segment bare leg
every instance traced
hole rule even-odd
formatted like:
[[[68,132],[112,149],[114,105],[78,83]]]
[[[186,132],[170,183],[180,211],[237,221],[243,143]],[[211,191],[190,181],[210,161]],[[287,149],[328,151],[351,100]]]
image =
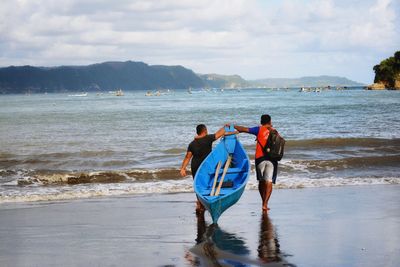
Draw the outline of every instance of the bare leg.
[[[265,204],[263,206],[263,211],[265,206],[265,210],[269,210],[268,206],[268,202],[272,193],[273,187],[272,183],[271,181],[267,181],[266,183],[266,187]]]
[[[204,213],[205,209],[205,208],[201,202],[200,202],[198,198],[197,197],[196,206],[196,214]]]
[[[259,181],[259,187],[258,185],[260,195],[262,199],[262,207],[264,213],[266,211],[266,207],[265,202],[266,204],[267,188],[267,182],[263,180]]]

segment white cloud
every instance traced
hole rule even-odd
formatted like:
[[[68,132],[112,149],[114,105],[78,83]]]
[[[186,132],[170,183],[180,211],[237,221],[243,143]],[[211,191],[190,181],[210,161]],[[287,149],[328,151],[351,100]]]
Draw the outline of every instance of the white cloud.
[[[276,77],[290,77],[325,74],[346,76],[366,83],[373,79],[372,66],[400,47],[399,21],[399,3],[394,0],[339,1],[295,0],[270,1],[256,0],[222,0],[216,1],[172,0],[122,1],[94,0],[87,1],[71,0],[58,1],[53,0],[29,1],[1,0],[0,5],[0,61],[2,66],[28,64],[38,65],[83,64],[112,60],[139,60],[154,64],[182,64],[197,72],[238,73],[247,78]]]

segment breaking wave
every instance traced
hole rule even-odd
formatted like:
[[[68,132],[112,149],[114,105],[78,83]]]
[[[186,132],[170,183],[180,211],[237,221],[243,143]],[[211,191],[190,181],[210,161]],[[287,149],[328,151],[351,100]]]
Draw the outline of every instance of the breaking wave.
[[[389,146],[395,148],[400,149],[400,139],[390,139],[368,138],[326,138],[322,139],[318,139],[298,140],[287,140],[287,148],[326,148],[331,147],[335,148],[346,147],[382,147]]]
[[[322,160],[295,160],[285,161],[280,165],[283,170],[290,171],[295,171],[308,169],[306,170],[311,171],[330,171],[349,170],[353,169],[358,170],[365,170],[365,168],[377,169],[387,167],[398,167],[400,163],[400,155],[394,155],[390,156],[384,156],[362,157],[351,157],[338,159]]]
[[[39,190],[23,192],[11,192],[0,194],[0,203],[27,202],[67,200],[98,197],[147,194],[162,193],[178,193],[193,192],[192,179],[188,177],[184,179],[146,182],[118,183],[82,185],[75,185],[68,187],[41,187]],[[379,185],[400,184],[400,177],[368,178],[357,177],[355,178],[344,178],[342,179],[336,178],[312,179],[281,177],[275,187],[276,189],[297,189],[317,187],[325,187],[359,185]],[[258,186],[253,173],[246,187],[247,190],[257,190]]]
[[[114,151],[85,151],[74,153],[53,153],[34,155],[16,155],[6,152],[0,152],[0,203],[10,202],[47,201],[132,194],[192,192],[192,177],[180,178],[178,166],[186,150],[182,148],[170,148],[159,151],[152,151],[147,155],[141,156],[153,165],[145,166],[140,158],[136,162],[128,158],[132,155],[119,154]],[[288,140],[285,158],[280,162],[278,180],[275,188],[292,189],[315,187],[326,187],[356,185],[385,184],[400,184],[399,168],[400,164],[400,139],[356,138],[328,138],[326,139],[296,140]],[[253,166],[247,189],[258,189]],[[254,144],[246,146],[253,163]],[[83,166],[90,170],[80,169],[73,166]],[[63,169],[79,171],[64,171]]]
[[[139,181],[160,181],[170,179],[180,179],[179,169],[172,168],[170,169],[158,169],[152,170],[140,169],[124,171],[84,172],[35,171],[19,170],[21,171],[0,170],[0,176],[14,177],[16,184],[21,186],[34,184],[49,185],[59,185],[90,184],[115,183]]]

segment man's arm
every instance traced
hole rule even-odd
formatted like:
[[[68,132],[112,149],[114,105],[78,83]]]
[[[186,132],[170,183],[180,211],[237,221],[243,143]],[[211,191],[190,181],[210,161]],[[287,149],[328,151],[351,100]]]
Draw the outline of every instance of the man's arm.
[[[249,133],[249,128],[237,125],[234,125],[234,127],[238,132],[243,133],[241,132],[248,133]]]
[[[234,135],[239,133],[239,131],[235,131],[231,132],[225,132],[224,136]]]
[[[240,132],[238,131],[230,132],[226,132],[225,127],[222,127],[222,128],[218,130],[215,134],[215,138],[216,140],[221,137],[223,136],[227,136],[237,134]],[[225,125],[228,126],[230,125]]]
[[[187,175],[186,172],[186,168],[192,157],[192,152],[188,151],[187,152],[183,161],[182,164],[180,171],[181,176],[184,177]]]
[[[218,139],[225,134],[225,129],[223,126],[222,128],[218,130],[215,134],[215,138],[216,140]]]

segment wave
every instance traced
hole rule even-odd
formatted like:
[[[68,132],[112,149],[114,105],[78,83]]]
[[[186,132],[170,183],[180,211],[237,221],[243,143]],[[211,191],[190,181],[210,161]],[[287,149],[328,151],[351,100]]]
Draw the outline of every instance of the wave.
[[[150,162],[154,161],[159,162],[165,166],[175,166],[180,163],[186,150],[185,147],[174,147],[162,150],[152,150],[140,155],[136,155],[129,151],[117,151],[109,150],[89,151],[87,150],[75,152],[40,153],[32,155],[20,155],[7,152],[0,152],[0,168],[10,169],[15,168],[50,169],[66,169],[83,170],[88,169],[101,171],[105,169],[111,170],[122,169],[126,169],[134,167],[142,167],[144,162]],[[307,158],[324,159],[328,156],[337,158],[353,156],[369,156],[367,155],[382,156],[400,154],[400,139],[357,138],[328,138],[324,139],[292,140],[287,140],[286,150],[286,154],[285,158],[296,159]],[[245,147],[247,149],[250,159],[254,160],[254,154],[255,144],[246,144]]]
[[[390,156],[384,156],[362,157],[353,157],[337,159],[325,160],[297,160],[283,161],[281,165],[282,169],[289,171],[303,170],[306,169],[309,171],[334,171],[350,169],[357,169],[361,171],[369,169],[377,169],[385,167],[393,167],[398,168],[400,161],[400,155],[392,155]]]
[[[35,171],[31,170],[31,171],[22,170],[16,171],[4,170],[0,171],[0,176],[7,177],[16,177],[16,184],[22,186],[37,184],[46,185],[60,185],[65,184],[69,185],[82,184],[87,184],[116,183],[138,181],[155,181],[171,179],[180,179],[179,169],[174,168],[169,169],[156,169],[152,170],[140,169],[124,171],[109,171],[87,172],[46,171],[46,170]]]
[[[109,150],[101,150],[97,151],[81,150],[83,151],[71,152],[59,152],[49,153],[35,154],[34,157],[40,159],[45,158],[62,159],[74,157],[108,157],[117,154],[122,154],[125,152],[120,152]],[[21,157],[21,155],[15,154],[8,152],[0,152],[0,160],[5,160],[9,158],[16,158]]]
[[[319,139],[314,139],[286,140],[285,150],[304,149],[320,149],[329,148],[329,149],[336,148],[334,149],[343,148],[361,147],[370,148],[390,148],[394,151],[400,152],[400,138],[391,139],[369,138],[317,138]],[[254,150],[255,146],[254,144],[250,145],[247,144],[243,146],[248,150]]]
[[[186,149],[182,148],[169,148],[171,149],[167,149],[163,151],[164,154],[179,155],[184,154],[186,151]]]
[[[286,140],[286,146],[285,148],[286,152],[290,152],[292,150],[304,149],[305,150],[316,149],[320,150],[327,149],[343,149],[343,152],[347,152],[346,148],[356,149],[365,148],[372,149],[376,149],[381,152],[400,153],[400,138],[391,139],[371,138],[320,138],[318,139],[288,140]],[[172,148],[162,151],[162,153],[170,155],[180,155],[184,154],[186,150],[183,148]],[[252,156],[253,152],[255,148],[255,144],[245,144],[244,146],[246,150],[250,152],[248,156]]]
[[[13,192],[4,194],[0,194],[0,203],[28,202],[68,200],[77,199],[99,197],[148,194],[161,193],[193,193],[192,178],[184,178],[186,179],[149,182],[99,184],[90,187],[86,187],[82,185],[65,188],[55,188],[43,187],[33,192]],[[366,178],[361,177],[341,179],[336,178],[310,179],[287,177],[281,177],[274,188],[279,189],[297,189],[321,187],[351,186],[374,185],[383,185],[400,184],[400,177]],[[245,189],[247,190],[257,190],[258,185],[253,174]]]
[[[323,139],[318,139],[296,140],[287,140],[286,145],[287,149],[310,148],[329,148],[352,147],[383,147],[387,146],[397,148],[397,151],[400,151],[400,139],[390,139],[368,138],[325,138]]]
[[[76,184],[116,183],[136,181],[140,182],[147,181],[159,181],[173,179],[181,179],[178,167],[174,168],[144,169],[137,169],[110,171],[106,170],[100,171],[68,171],[46,170],[0,170],[0,184],[6,180],[9,182],[11,178],[17,180],[17,184],[22,186],[36,184],[48,185],[57,184],[67,184],[71,185]],[[322,160],[310,159],[285,159],[280,162],[279,172],[285,175],[300,175],[305,173],[311,177],[326,177],[326,175],[332,175],[333,172],[347,171],[350,175],[355,173],[368,175],[373,174],[375,175],[382,170],[386,171],[383,175],[399,172],[400,155],[388,155],[386,156],[356,157],[347,157]],[[254,170],[254,162],[252,159],[252,170]],[[337,176],[343,176],[343,174],[337,174]]]

